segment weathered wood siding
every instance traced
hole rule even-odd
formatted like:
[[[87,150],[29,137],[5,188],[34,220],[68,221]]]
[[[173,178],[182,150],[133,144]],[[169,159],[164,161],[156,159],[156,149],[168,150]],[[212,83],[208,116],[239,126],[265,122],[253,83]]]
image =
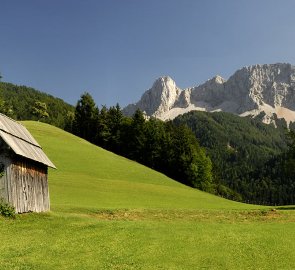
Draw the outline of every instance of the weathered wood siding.
[[[12,204],[15,208],[17,213],[21,213],[33,211],[34,212],[42,212],[50,210],[50,206],[48,185],[47,172],[47,167],[24,159],[19,161],[13,162],[10,165],[6,170],[5,174],[7,188],[8,202]]]
[[[7,176],[7,172],[11,171],[10,170],[11,161],[9,157],[3,154],[0,157],[0,164],[1,170],[3,166],[4,168],[4,174],[0,179],[0,198],[4,199],[7,203],[8,201],[8,193],[7,184],[9,180],[8,180]]]
[[[5,186],[6,182],[4,177],[1,177],[0,180],[0,199],[3,198],[6,202],[7,200],[7,194]]]

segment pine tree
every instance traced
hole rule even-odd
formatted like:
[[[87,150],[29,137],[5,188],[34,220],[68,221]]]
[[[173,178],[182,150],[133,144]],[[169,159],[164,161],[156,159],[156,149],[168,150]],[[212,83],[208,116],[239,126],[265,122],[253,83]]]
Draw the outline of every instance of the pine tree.
[[[145,119],[143,114],[139,109],[133,114],[130,130],[131,131],[129,144],[130,158],[131,158],[140,162],[143,162],[144,158],[144,151],[145,139],[144,129],[145,123]]]
[[[121,127],[123,119],[123,115],[120,107],[118,103],[115,107],[110,107],[110,109],[108,111],[108,125],[110,133],[109,144],[109,149],[112,151],[119,153],[120,151],[120,147]]]
[[[89,93],[85,92],[86,93],[82,94],[80,99],[77,103],[75,110],[75,117],[73,123],[73,133],[91,142],[94,142],[97,127],[98,109],[92,97]]]
[[[106,106],[102,106],[102,108],[99,113],[98,116],[96,140],[95,141],[98,145],[107,149],[109,149],[109,142],[111,134],[110,132],[108,114],[108,110]]]

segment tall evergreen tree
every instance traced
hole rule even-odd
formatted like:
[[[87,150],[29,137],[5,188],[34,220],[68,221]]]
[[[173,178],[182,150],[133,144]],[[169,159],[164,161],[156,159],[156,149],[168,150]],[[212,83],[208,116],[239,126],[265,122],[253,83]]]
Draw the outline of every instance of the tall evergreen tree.
[[[204,150],[200,148],[198,142],[192,132],[184,125],[181,125],[173,128],[173,158],[170,162],[170,170],[174,172],[174,177],[188,185],[195,187],[208,192],[213,192],[214,190],[211,171],[212,169],[212,165],[210,160],[205,154]]]
[[[73,123],[73,133],[83,138],[92,142],[94,142],[95,137],[99,111],[92,97],[89,93],[85,92],[86,93],[82,94],[80,99],[77,103],[75,110],[75,117]]]
[[[110,135],[109,140],[109,149],[112,151],[119,153],[120,151],[120,147],[121,127],[123,119],[123,115],[120,107],[118,103],[115,107],[111,107],[108,111],[108,123]]]
[[[143,162],[145,153],[144,152],[145,139],[146,139],[144,132],[145,126],[145,119],[143,114],[138,108],[134,114],[132,118],[131,126],[131,130],[129,146],[130,150],[130,157],[135,160],[138,160],[139,162]]]
[[[158,170],[162,170],[163,168],[162,164],[162,160],[166,158],[164,153],[165,149],[164,147],[165,137],[165,131],[164,122],[161,121],[156,119],[151,118],[146,122],[144,127],[145,141],[143,150],[144,154],[143,159],[143,163],[152,168]]]
[[[95,142],[102,147],[109,149],[110,132],[109,123],[108,110],[106,106],[102,106],[102,107],[98,115],[97,128],[97,132]]]

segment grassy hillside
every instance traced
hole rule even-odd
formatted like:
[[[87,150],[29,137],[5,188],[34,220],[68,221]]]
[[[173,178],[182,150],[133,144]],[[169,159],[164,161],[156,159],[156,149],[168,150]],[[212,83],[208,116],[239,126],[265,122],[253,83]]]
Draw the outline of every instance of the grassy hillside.
[[[223,199],[185,186],[161,174],[139,164],[114,154],[103,149],[95,146],[81,139],[52,126],[36,122],[24,122],[27,127],[40,144],[53,162],[57,166],[58,170],[50,170],[49,174],[51,201],[53,211],[60,210],[64,211],[73,208],[83,210],[87,209],[114,208],[137,208],[200,209],[250,209],[257,208],[257,206],[243,204]]]
[[[0,218],[0,269],[295,269],[295,232],[294,228],[295,216],[291,209],[272,211],[267,208],[233,202],[186,187],[162,175],[136,163],[110,153],[49,125],[33,122],[24,122],[59,170],[49,170],[49,181],[52,209],[52,213],[18,215],[15,220]]]

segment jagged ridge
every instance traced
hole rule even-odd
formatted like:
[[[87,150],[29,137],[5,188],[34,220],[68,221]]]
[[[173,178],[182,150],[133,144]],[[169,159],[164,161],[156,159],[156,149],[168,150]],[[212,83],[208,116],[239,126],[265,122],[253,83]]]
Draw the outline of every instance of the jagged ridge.
[[[285,118],[286,122],[295,121],[295,67],[290,64],[282,63],[273,64],[256,65],[245,67],[237,71],[227,80],[217,76],[196,87],[188,88],[183,90],[179,88],[173,80],[168,76],[157,79],[151,88],[145,92],[139,102],[127,106],[123,111],[125,115],[132,115],[138,107],[149,116],[156,117],[163,120],[172,119],[179,115],[189,111],[196,110],[212,112],[215,111],[221,111],[230,112],[241,116],[245,116],[249,115],[256,116],[262,112],[266,113],[262,122],[269,123],[274,122],[274,113],[280,118]]]

